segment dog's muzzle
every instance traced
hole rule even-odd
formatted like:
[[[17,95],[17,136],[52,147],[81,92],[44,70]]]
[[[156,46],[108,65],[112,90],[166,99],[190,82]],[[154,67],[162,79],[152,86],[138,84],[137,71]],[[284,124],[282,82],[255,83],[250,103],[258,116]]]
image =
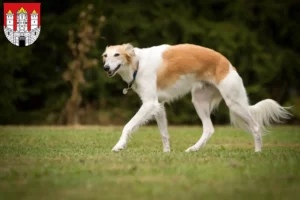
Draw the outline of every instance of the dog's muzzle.
[[[114,76],[121,66],[121,64],[119,64],[116,69],[112,71],[110,70],[104,70],[107,71],[107,75],[110,77]]]

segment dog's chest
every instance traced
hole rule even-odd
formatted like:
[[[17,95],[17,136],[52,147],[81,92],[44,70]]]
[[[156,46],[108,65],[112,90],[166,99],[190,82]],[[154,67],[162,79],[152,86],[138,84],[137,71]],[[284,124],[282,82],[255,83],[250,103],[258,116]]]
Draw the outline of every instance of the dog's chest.
[[[179,98],[185,95],[190,92],[193,86],[197,81],[194,75],[182,75],[179,80],[176,81],[176,83],[167,88],[163,89],[158,89],[157,92],[159,102],[170,102]]]

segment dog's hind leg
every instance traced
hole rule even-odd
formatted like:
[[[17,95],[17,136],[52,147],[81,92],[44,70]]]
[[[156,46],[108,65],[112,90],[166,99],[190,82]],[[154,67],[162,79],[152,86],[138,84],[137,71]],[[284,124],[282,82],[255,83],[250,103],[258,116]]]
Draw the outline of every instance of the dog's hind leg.
[[[203,147],[208,140],[212,135],[214,132],[214,128],[211,120],[210,115],[212,111],[220,102],[222,98],[220,94],[217,89],[213,86],[208,84],[203,86],[193,88],[192,93],[192,101],[196,110],[196,111],[202,122],[203,127],[203,131],[202,135],[196,144],[190,147],[186,150],[186,152],[195,151],[199,150],[202,146]]]
[[[257,152],[261,151],[262,145],[262,140],[260,127],[259,125],[252,115],[250,111],[250,106],[249,106],[247,94],[241,78],[236,71],[232,70],[227,76],[226,78],[219,83],[218,88],[225,101],[226,105],[230,108],[231,121],[233,124],[252,134],[254,138],[255,146],[255,151]]]
[[[163,104],[161,104],[161,106],[159,110],[155,116],[155,118],[157,122],[162,140],[163,146],[163,151],[166,152],[170,152],[169,135],[167,125],[167,121],[165,109]]]

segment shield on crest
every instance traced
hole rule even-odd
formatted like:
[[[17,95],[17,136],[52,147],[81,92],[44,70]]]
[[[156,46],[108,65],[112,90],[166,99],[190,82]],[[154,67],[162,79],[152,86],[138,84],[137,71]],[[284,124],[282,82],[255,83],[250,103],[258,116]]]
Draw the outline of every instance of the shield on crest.
[[[4,32],[7,39],[13,44],[17,46],[23,47],[31,45],[36,41],[40,34],[41,28],[41,11],[40,7],[41,3],[23,3],[17,2],[19,3],[3,3],[4,12]]]

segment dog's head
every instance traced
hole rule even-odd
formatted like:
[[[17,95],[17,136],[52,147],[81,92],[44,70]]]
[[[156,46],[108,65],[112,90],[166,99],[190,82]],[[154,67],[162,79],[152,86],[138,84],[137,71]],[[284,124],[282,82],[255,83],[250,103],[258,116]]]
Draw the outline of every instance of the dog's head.
[[[105,51],[103,54],[104,69],[109,77],[113,77],[116,73],[122,70],[126,70],[132,63],[134,59],[135,55],[134,48],[131,44],[125,44],[121,45],[111,46],[106,47]]]

